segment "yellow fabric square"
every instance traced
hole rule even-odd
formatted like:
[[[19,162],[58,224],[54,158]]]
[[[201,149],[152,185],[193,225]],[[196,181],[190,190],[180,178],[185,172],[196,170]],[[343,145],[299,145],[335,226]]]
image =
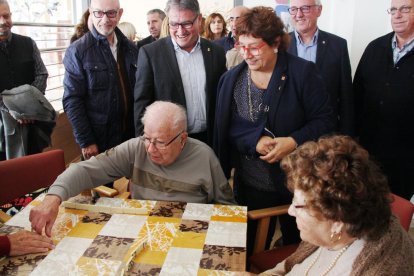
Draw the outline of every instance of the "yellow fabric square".
[[[245,217],[230,217],[216,216],[212,216],[210,220],[213,221],[230,222],[246,223],[247,222],[247,218]]]
[[[73,209],[64,208],[64,211],[62,212],[70,214],[81,215],[83,216],[89,212],[87,210]]]
[[[150,250],[166,252],[170,249],[173,239],[178,231],[178,223],[160,222],[157,220],[150,220],[149,216],[146,224],[142,227],[137,239],[146,241],[146,245],[152,249]]]
[[[152,223],[156,222],[161,223],[174,223],[179,224],[181,222],[181,218],[167,217],[161,217],[149,216],[147,220],[148,223]]]
[[[136,256],[133,261],[133,262],[138,263],[149,264],[154,265],[158,265],[162,266],[165,260],[167,253],[168,252],[154,251],[153,251],[147,246],[138,254]]]
[[[95,238],[104,226],[104,225],[93,224],[87,223],[78,223],[68,234],[67,236],[72,237],[86,238],[93,239]]]
[[[230,271],[209,270],[205,269],[199,269],[197,275],[198,276],[228,276],[235,275],[234,272]]]
[[[174,239],[172,245],[174,247],[186,248],[203,249],[206,236],[206,234],[205,233],[185,232],[178,232],[176,237]]]

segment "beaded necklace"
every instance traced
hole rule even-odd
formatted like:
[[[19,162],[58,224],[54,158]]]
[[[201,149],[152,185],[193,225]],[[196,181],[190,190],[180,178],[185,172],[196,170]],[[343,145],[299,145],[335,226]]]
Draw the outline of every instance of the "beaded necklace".
[[[324,276],[328,274],[333,268],[336,264],[338,260],[342,255],[349,247],[352,244],[348,244],[340,250],[340,251],[333,261],[326,270],[322,274],[322,276]],[[305,272],[305,276],[308,276],[308,274],[310,270],[315,264],[319,258],[321,254],[322,250],[322,247],[321,247],[318,254],[314,259],[310,265],[308,267]]]
[[[247,91],[248,93],[248,97],[249,113],[251,121],[254,122],[253,111],[253,106],[251,92],[251,84],[250,69],[248,69],[247,72],[247,83],[248,87]]]

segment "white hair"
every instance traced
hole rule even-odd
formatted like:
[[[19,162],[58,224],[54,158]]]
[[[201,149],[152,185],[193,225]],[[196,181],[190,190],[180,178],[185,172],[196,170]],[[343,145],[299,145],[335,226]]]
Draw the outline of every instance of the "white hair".
[[[173,129],[182,130],[187,131],[187,118],[186,111],[184,107],[178,104],[166,101],[156,101],[150,105],[146,107],[143,117],[141,119],[142,124],[144,125],[149,122],[155,120],[164,124],[168,124]]]

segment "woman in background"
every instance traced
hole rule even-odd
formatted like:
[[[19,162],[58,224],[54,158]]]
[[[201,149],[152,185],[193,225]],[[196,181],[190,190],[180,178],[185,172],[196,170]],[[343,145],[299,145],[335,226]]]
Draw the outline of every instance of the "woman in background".
[[[119,23],[117,27],[118,27],[125,36],[132,42],[134,42],[136,37],[136,30],[133,24],[128,22],[121,22],[123,23]]]
[[[74,33],[70,39],[70,44],[77,40],[81,37],[86,33],[92,30],[93,26],[92,21],[89,17],[90,13],[88,8],[83,14],[80,21],[75,27],[75,31]]]
[[[317,142],[307,142],[282,160],[281,165],[287,176],[287,187],[295,194],[288,213],[295,218],[303,241],[295,253],[279,264],[273,269],[267,271],[261,275],[364,275],[387,276],[391,275],[408,276],[414,275],[414,242],[401,226],[398,218],[391,214],[390,204],[391,200],[390,193],[386,178],[370,158],[368,152],[349,137],[343,136],[323,137]]]
[[[204,38],[205,38],[209,40],[214,40],[218,39],[227,35],[226,23],[222,15],[218,13],[211,13],[206,19],[205,23],[205,27]]]
[[[248,206],[248,210],[253,210],[291,203],[292,196],[284,184],[284,175],[279,166],[279,161],[306,141],[318,139],[322,135],[329,133],[334,130],[335,120],[324,85],[313,63],[291,55],[286,52],[289,36],[284,30],[284,25],[271,8],[263,7],[255,7],[237,20],[236,31],[238,37],[237,48],[245,60],[223,75],[218,86],[214,140],[214,149],[221,163],[224,172],[229,178],[231,169],[235,167],[234,190],[236,201],[241,205]],[[283,244],[299,243],[300,239],[294,219],[285,214],[280,220]],[[257,223],[250,220],[248,224],[248,240],[247,245],[248,255],[252,252]],[[275,221],[272,222],[269,232],[273,234]]]

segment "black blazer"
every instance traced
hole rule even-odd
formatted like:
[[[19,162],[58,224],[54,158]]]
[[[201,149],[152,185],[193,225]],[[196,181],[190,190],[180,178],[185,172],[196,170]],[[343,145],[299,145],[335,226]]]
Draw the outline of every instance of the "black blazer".
[[[143,39],[138,41],[137,44],[138,52],[142,46],[149,44],[157,40],[151,35]]]
[[[136,137],[142,133],[143,127],[141,120],[143,114],[146,106],[157,100],[161,100],[174,102],[186,107],[186,102],[184,90],[174,48],[171,37],[166,37],[148,45],[143,46],[139,52],[137,68],[136,81],[134,92],[134,109],[135,131]],[[206,94],[207,128],[207,132],[209,144],[212,145],[215,109],[216,102],[217,86],[219,80],[221,76],[226,70],[226,62],[224,50],[219,46],[201,37],[200,41],[203,57],[206,75],[206,86],[205,90]]]
[[[352,81],[350,61],[347,46],[346,40],[338,36],[319,30],[317,45],[316,66],[325,83],[327,92],[330,96],[330,100],[334,113],[337,118],[337,125],[336,130],[343,134],[354,136],[354,102],[352,88]],[[291,42],[288,48],[288,52],[297,56],[296,38],[294,32],[290,32]]]

